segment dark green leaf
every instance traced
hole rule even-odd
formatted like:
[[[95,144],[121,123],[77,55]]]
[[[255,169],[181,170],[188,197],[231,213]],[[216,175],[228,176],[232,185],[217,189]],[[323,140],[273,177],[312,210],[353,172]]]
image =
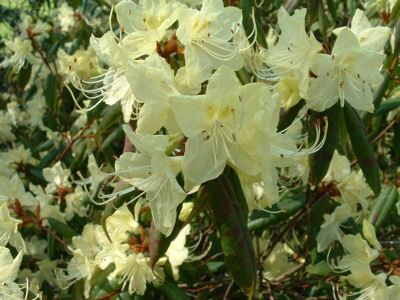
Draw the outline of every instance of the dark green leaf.
[[[102,117],[97,129],[97,133],[101,133],[106,130],[111,126],[118,121],[122,114],[121,111],[121,107],[119,104],[115,104],[115,105],[107,107],[105,110],[104,117]]]
[[[395,4],[392,9],[391,14],[391,20],[398,20],[400,16],[400,0],[397,0]]]
[[[73,236],[77,235],[77,233],[68,225],[53,218],[49,217],[47,219],[52,229],[61,237],[69,241],[71,241]]]
[[[344,107],[344,114],[349,136],[351,141],[352,147],[355,155],[362,170],[367,182],[375,194],[377,196],[380,192],[381,188],[380,173],[375,154],[371,143],[368,138],[363,124],[358,114],[353,107],[352,108],[347,102]]]
[[[375,114],[385,114],[400,107],[400,98],[396,98],[382,104],[375,110]]]
[[[206,193],[210,199],[209,201],[216,226],[220,237],[220,241],[225,257],[226,266],[236,283],[241,289],[250,299],[254,293],[256,282],[256,266],[254,250],[253,250],[251,237],[247,227],[247,217],[245,220],[243,209],[237,196],[231,192],[235,189],[231,186],[227,188],[227,185],[233,185],[220,177],[206,183],[203,193]]]
[[[280,131],[284,130],[290,126],[297,116],[299,112],[304,105],[305,105],[305,102],[306,101],[302,100],[294,106],[285,111],[286,110],[281,110],[279,123],[278,126],[278,131]]]
[[[31,64],[27,64],[19,71],[17,79],[19,88],[22,90],[24,89],[30,78],[32,69],[32,65]]]
[[[166,280],[163,285],[156,287],[155,290],[162,294],[169,300],[188,300],[189,298],[182,289],[179,288],[176,283],[172,282],[173,281]]]
[[[257,213],[254,213],[248,225],[249,230],[254,231],[252,230],[262,231],[272,225],[277,224],[282,221],[286,220],[297,212],[305,205],[306,199],[305,193],[299,192],[285,196],[277,205],[270,209],[277,212],[271,213],[265,211],[261,211]],[[279,211],[283,211],[280,214]]]
[[[52,110],[54,110],[56,106],[57,100],[57,84],[55,76],[51,74],[49,74],[46,79],[45,81],[45,85],[44,94],[47,106]]]
[[[104,270],[100,270],[94,274],[91,280],[92,287],[90,291],[90,299],[96,299],[113,295],[116,296],[119,292],[120,286],[117,279],[109,281],[108,276],[113,270],[114,266],[110,265]]]
[[[377,198],[374,203],[371,211],[369,217],[369,221],[374,225],[376,229],[380,227],[387,219],[389,215],[393,210],[395,205],[398,200],[398,194],[396,186],[389,186],[384,189]]]
[[[47,235],[47,253],[50,260],[54,260],[55,258],[55,252],[56,242],[53,236],[49,233]]]

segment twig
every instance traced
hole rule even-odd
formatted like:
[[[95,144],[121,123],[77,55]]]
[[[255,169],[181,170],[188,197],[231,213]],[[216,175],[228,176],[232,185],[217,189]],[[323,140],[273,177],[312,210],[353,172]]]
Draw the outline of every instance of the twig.
[[[228,296],[231,289],[234,283],[233,279],[229,284],[224,294],[223,299],[224,300],[228,300]]]

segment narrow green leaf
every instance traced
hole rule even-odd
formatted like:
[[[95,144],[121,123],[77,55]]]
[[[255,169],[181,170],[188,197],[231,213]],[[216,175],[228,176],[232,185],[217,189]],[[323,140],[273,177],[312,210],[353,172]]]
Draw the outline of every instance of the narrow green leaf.
[[[114,142],[123,140],[124,134],[122,127],[117,127],[119,128],[115,128],[103,141],[101,145],[101,148],[105,148],[109,146]]]
[[[49,74],[46,79],[45,81],[45,85],[44,94],[47,106],[52,110],[55,108],[57,100],[57,84],[55,76],[51,74]]]
[[[256,22],[257,32],[257,36],[256,38],[259,45],[265,48],[267,48],[266,42],[265,38],[263,34],[264,30],[262,30],[259,23],[258,10],[255,4],[255,0],[240,0],[240,4],[239,5],[242,10],[243,19],[242,23],[245,30],[245,32],[249,37],[254,29],[253,18],[253,12],[254,10],[255,24]]]
[[[249,222],[248,225],[249,230],[254,231],[263,231],[270,226],[277,224],[282,221],[286,220],[297,212],[305,205],[306,199],[305,193],[298,192],[289,195],[283,198],[278,204],[271,208],[271,211],[276,211],[276,213],[272,213],[261,211],[254,213]]]
[[[214,217],[214,221],[219,233],[221,246],[225,257],[226,266],[236,283],[241,289],[244,294],[249,298],[253,296],[256,283],[256,264],[254,250],[253,250],[251,237],[247,227],[247,219],[245,219],[240,202],[236,195],[231,192],[235,189],[231,186],[227,188],[227,185],[232,185],[232,183],[220,178],[207,182],[203,192],[209,194],[211,210]]]
[[[31,76],[32,66],[31,64],[26,64],[19,72],[17,78],[18,85],[21,90],[23,90],[28,82],[29,82],[30,76]]]
[[[209,199],[206,194],[203,193],[204,188],[205,187],[201,186],[199,191],[197,194],[198,196],[196,200],[194,201],[192,210],[191,211],[186,221],[185,220],[185,225],[188,224],[203,211],[209,206]]]
[[[390,75],[388,72],[384,72],[384,79],[376,90],[374,94],[373,103],[375,107],[375,108],[379,107],[387,89],[389,85],[390,81]]]
[[[278,131],[282,131],[290,126],[297,116],[299,112],[303,107],[305,104],[305,102],[306,101],[302,100],[294,106],[289,109],[285,111],[283,110],[281,111],[280,118],[278,126]]]
[[[336,5],[334,0],[327,0],[327,4],[329,12],[334,20],[336,20]]]
[[[391,20],[398,20],[398,19],[400,16],[400,0],[397,0],[395,4],[392,9],[391,14]]]
[[[76,145],[77,150],[76,151],[71,164],[70,167],[71,172],[74,173],[79,170],[82,166],[83,160],[85,159],[86,155],[87,144],[86,140],[81,140],[78,145]]]
[[[328,276],[333,273],[332,272],[331,268],[326,261],[320,261],[320,262],[314,265],[308,265],[306,268],[306,272],[312,274],[322,276]]]
[[[398,163],[400,160],[400,123],[396,123],[394,127],[393,145],[394,146],[393,149],[395,157]]]
[[[235,196],[240,206],[240,211],[244,220],[248,219],[249,212],[246,199],[242,189],[241,184],[239,178],[236,173],[232,168],[228,167],[227,166],[223,174],[221,175],[221,179],[225,182],[226,186],[226,187],[229,191],[230,194]]]
[[[375,114],[385,114],[400,107],[400,97],[398,97],[382,104],[375,110]]]
[[[59,235],[70,242],[71,241],[73,236],[77,235],[77,234],[74,229],[73,229],[68,225],[53,218],[49,217],[47,219],[52,229]]]
[[[319,184],[327,172],[334,152],[338,144],[339,139],[341,111],[340,104],[338,103],[326,111],[320,113],[316,112],[311,112],[310,116],[309,137],[309,143],[312,144],[315,139],[315,126],[319,123],[324,126],[328,126],[328,128],[326,140],[322,148],[318,151],[310,155],[309,159],[310,173],[310,182],[315,186]],[[325,124],[325,119],[327,120],[327,124]]]
[[[100,133],[106,130],[117,121],[122,114],[121,111],[121,107],[119,104],[115,104],[115,105],[107,107],[105,110],[104,115],[101,119],[97,129],[97,133],[101,134]]]
[[[395,204],[398,200],[398,194],[396,186],[389,186],[384,189],[377,198],[374,203],[369,216],[369,221],[374,225],[376,229],[383,225],[387,219],[389,215],[394,209]]]
[[[381,185],[379,168],[377,162],[376,156],[371,143],[368,138],[363,124],[358,114],[353,107],[352,108],[347,102],[344,107],[344,114],[349,136],[351,141],[352,147],[355,155],[362,170],[367,182],[375,194],[376,195],[380,194],[381,189]]]
[[[318,15],[318,11],[320,7],[321,1],[319,0],[307,0],[307,10],[308,18],[307,27],[309,27],[313,24],[316,19]]]
[[[188,300],[189,298],[182,289],[177,286],[177,284],[169,280],[166,280],[163,285],[157,287],[154,289],[163,295],[164,295],[167,300]]]
[[[90,299],[104,298],[111,295],[115,296],[119,294],[120,286],[117,279],[109,280],[108,275],[114,270],[114,266],[110,265],[104,270],[98,270],[91,279],[91,283],[92,287],[90,291]]]
[[[60,150],[56,148],[54,148],[48,152],[43,158],[40,162],[38,166],[37,167],[38,169],[42,169],[49,166],[56,157],[60,152]]]
[[[55,250],[56,242],[53,236],[49,233],[47,235],[47,253],[50,260],[54,260],[55,258]]]

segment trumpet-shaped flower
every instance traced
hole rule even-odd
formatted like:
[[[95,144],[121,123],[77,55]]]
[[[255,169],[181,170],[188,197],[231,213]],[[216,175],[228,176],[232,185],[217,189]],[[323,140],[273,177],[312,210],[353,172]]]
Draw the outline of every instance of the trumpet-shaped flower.
[[[338,241],[342,242],[343,232],[340,227],[345,221],[352,217],[352,213],[350,207],[345,204],[336,208],[332,214],[324,214],[324,218],[325,222],[321,226],[320,232],[318,233],[317,237],[318,251],[321,252],[329,248],[329,247],[333,241]]]
[[[307,34],[305,30],[305,23],[306,9],[296,10],[294,15],[290,16],[283,7],[278,12],[278,24],[281,31],[280,33],[278,42],[267,50],[266,62],[279,77],[281,77],[289,72],[291,72],[298,78],[300,95],[304,97],[308,88],[309,76],[309,71],[313,61],[315,54],[322,50],[322,46],[315,38],[313,33]]]
[[[64,169],[62,166],[61,162],[59,161],[51,167],[45,168],[43,170],[43,176],[48,182],[48,184],[46,188],[46,192],[50,193],[54,193],[55,192],[60,188],[66,188],[71,186],[69,179],[70,174],[71,174],[69,169]]]
[[[25,244],[23,239],[18,229],[18,225],[23,222],[14,218],[10,216],[10,213],[6,203],[2,203],[0,206],[0,246],[6,246],[8,243],[14,247],[18,250],[25,249]]]
[[[269,280],[273,280],[286,273],[292,270],[298,266],[298,264],[290,260],[289,258],[294,255],[293,250],[286,244],[279,242],[273,249],[267,258],[263,261],[263,269],[266,271],[263,271],[263,277]]]
[[[374,194],[366,182],[361,169],[357,172],[351,170],[350,163],[348,159],[344,156],[342,156],[336,151],[333,156],[332,160],[327,173],[323,180],[325,182],[331,182],[335,183],[340,192],[340,199],[338,196],[337,201],[347,203],[355,214],[358,210],[359,204],[365,212],[368,209],[369,205],[368,199]]]
[[[146,199],[151,209],[154,222],[157,230],[168,236],[172,231],[177,215],[176,209],[186,196],[186,194],[177,182],[176,177],[181,169],[181,157],[170,157],[165,154],[166,149],[169,143],[169,137],[164,135],[142,136],[134,133],[126,126],[124,126],[125,133],[137,150],[136,153],[129,152],[123,153],[116,162],[115,168],[118,175],[122,179],[133,186],[130,190],[138,189],[142,191],[146,194]]]
[[[33,197],[31,193],[25,191],[25,187],[18,174],[14,174],[11,179],[4,177],[0,177],[0,202],[4,202],[18,200],[23,206],[28,207],[34,209],[35,202]]]
[[[17,277],[20,265],[22,261],[23,255],[22,251],[19,252],[17,256],[13,258],[8,248],[0,246],[0,299],[7,299],[24,300],[24,294],[19,286],[14,281]]]
[[[302,163],[303,157],[320,149],[324,142],[326,134],[320,141],[321,128],[317,128],[316,135],[317,133],[316,143],[308,149],[303,150],[299,150],[297,146],[298,138],[287,130],[277,132],[279,117],[280,104],[278,98],[270,95],[269,86],[263,83],[252,83],[241,87],[240,92],[241,104],[243,108],[243,115],[239,132],[236,136],[236,141],[239,150],[233,153],[232,165],[238,172],[242,179],[248,182],[258,183],[262,181],[262,188],[265,194],[260,200],[270,206],[279,201],[278,186],[278,173],[277,168],[281,168],[295,167]]]
[[[378,297],[384,295],[387,286],[385,282],[387,277],[386,273],[381,273],[376,275],[372,272],[370,266],[367,264],[354,264],[350,270],[351,274],[341,277],[346,280],[353,286],[361,290],[353,294],[359,296],[355,299],[393,299],[391,298],[384,298]]]
[[[116,240],[120,243],[126,242],[130,233],[139,233],[138,229],[139,225],[134,219],[132,214],[128,208],[127,204],[124,204],[116,210],[111,216],[106,219],[106,225],[108,233],[112,240]]]
[[[379,26],[373,27],[362,10],[357,9],[352,19],[351,25],[350,29],[357,37],[361,47],[366,49],[370,51],[374,51],[379,52],[383,50],[387,42],[390,37],[391,31],[389,27]],[[333,30],[333,34],[339,35],[346,27],[340,27]]]
[[[84,294],[86,298],[89,298],[89,294],[91,286],[91,279],[97,268],[96,256],[101,249],[97,237],[102,230],[101,226],[88,223],[83,230],[81,236],[74,236],[72,239],[72,244],[69,248],[73,255],[72,259],[68,262],[67,269],[67,273],[61,272],[56,273],[58,281],[62,288],[67,288],[79,280],[84,279]]]
[[[340,103],[343,108],[345,100],[356,109],[372,112],[374,110],[373,97],[371,86],[379,84],[382,80],[382,76],[379,71],[385,56],[384,54],[378,53],[362,47],[354,33],[350,29],[346,28],[339,33],[331,54],[316,54],[311,71],[318,77],[311,80],[311,84],[308,92],[307,101],[308,105],[313,109],[319,111],[325,110],[332,106],[340,99]]]
[[[75,74],[69,78],[73,86],[82,92],[85,97],[89,100],[94,101],[94,104],[86,110],[92,109],[103,102],[109,105],[113,105],[120,102],[125,122],[129,122],[137,102],[136,98],[132,92],[125,74],[125,69],[130,59],[136,58],[122,42],[118,43],[113,32],[109,31],[100,38],[91,37],[90,42],[100,60],[110,67],[107,71],[88,80],[81,79]],[[73,96],[75,102],[79,108],[82,108]],[[73,95],[72,91],[69,92]]]
[[[12,41],[5,41],[5,43],[6,47],[13,51],[14,53],[9,60],[8,63],[14,66],[18,72],[23,66],[26,59],[30,64],[34,65],[39,63],[39,60],[35,57],[32,54],[33,49],[30,40],[21,40],[21,39],[17,37]]]
[[[224,65],[228,66],[236,70],[240,69],[244,65],[239,54],[245,47],[243,42],[242,17],[241,11],[235,7],[224,7],[222,0],[206,0],[203,1],[201,10],[189,9],[191,8],[183,9],[178,18],[179,24],[176,34],[179,40],[185,47],[185,67],[179,69],[177,75],[178,78],[190,86],[194,87],[198,86],[210,76],[212,70]]]
[[[152,282],[154,275],[149,263],[149,259],[145,257],[142,253],[132,254],[125,256],[125,257],[115,261],[115,270],[110,274],[109,278],[118,278],[120,283],[122,283],[122,289],[126,286],[128,286],[128,292],[131,294],[135,293],[139,295],[143,295],[146,289],[146,282]]]
[[[185,149],[185,154],[183,162],[183,173],[185,177],[185,184],[188,189],[205,182],[217,178],[222,172],[228,159],[232,158],[232,154],[233,148],[237,146],[235,140],[242,122],[242,106],[240,102],[239,83],[233,70],[224,66],[218,69],[211,77],[208,84],[206,95],[190,96],[179,96],[171,97],[171,104],[177,123],[182,131],[188,138]]]
[[[136,132],[140,134],[152,134],[162,127],[166,127],[170,133],[177,132],[177,126],[169,102],[169,97],[175,96],[180,94],[176,87],[174,80],[174,73],[170,66],[165,60],[157,54],[154,54],[145,59],[144,63],[132,63],[127,67],[126,75],[132,90],[139,101],[143,103],[138,115],[138,120]]]
[[[75,14],[73,8],[72,8],[65,3],[63,3],[59,8],[57,17],[62,31],[67,32],[74,26],[75,22]]]
[[[368,244],[362,237],[359,233],[358,235],[344,235],[341,241],[342,246],[347,254],[339,261],[338,265],[338,269],[345,271],[349,270],[356,265],[369,265],[372,261],[378,257],[379,253],[376,249],[371,248]]]
[[[148,1],[140,1],[138,5],[133,1],[122,1],[115,6],[118,21],[121,27],[121,31],[127,33],[123,40],[123,43],[129,50],[131,58],[137,58],[144,55],[149,55],[156,52],[157,47],[157,43],[162,41],[166,37],[168,30],[177,20],[179,11],[180,4],[174,1],[156,0],[152,0]]]

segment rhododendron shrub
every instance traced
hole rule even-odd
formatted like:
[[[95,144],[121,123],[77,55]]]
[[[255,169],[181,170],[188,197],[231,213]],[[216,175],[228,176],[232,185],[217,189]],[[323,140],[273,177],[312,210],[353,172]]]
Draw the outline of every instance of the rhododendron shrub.
[[[1,1],[0,85],[0,299],[355,299],[400,299],[399,183],[400,140],[399,101],[400,1],[313,1],[131,0]]]

